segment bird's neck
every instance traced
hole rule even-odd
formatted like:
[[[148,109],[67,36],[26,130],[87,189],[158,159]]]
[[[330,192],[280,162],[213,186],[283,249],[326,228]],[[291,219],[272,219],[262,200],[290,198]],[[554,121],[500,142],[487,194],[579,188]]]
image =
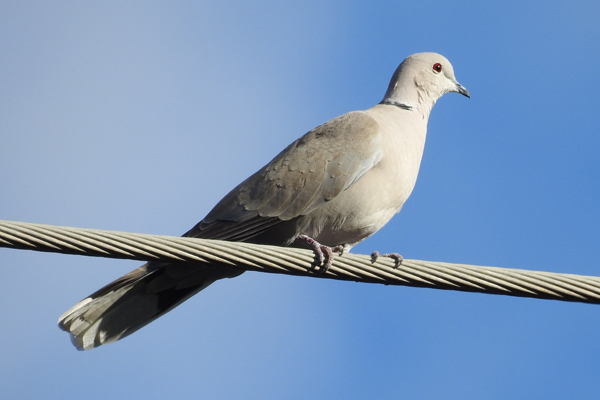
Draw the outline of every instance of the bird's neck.
[[[426,90],[427,86],[419,85],[418,79],[410,80],[400,78],[396,80],[392,80],[384,97],[380,104],[384,104],[396,106],[404,110],[416,113],[426,120],[428,119],[432,108],[437,99],[430,91]]]
[[[435,101],[428,96],[424,95],[418,91],[415,91],[418,95],[413,98],[409,99],[405,96],[404,98],[400,96],[387,96],[379,103],[381,104],[394,106],[406,111],[420,115],[423,119],[428,120],[431,111]]]

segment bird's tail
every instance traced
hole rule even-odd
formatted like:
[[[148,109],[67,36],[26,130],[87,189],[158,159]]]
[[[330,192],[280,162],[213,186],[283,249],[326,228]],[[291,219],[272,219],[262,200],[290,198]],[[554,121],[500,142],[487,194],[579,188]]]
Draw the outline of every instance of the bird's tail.
[[[150,262],[114,281],[76,304],[59,318],[59,328],[70,333],[73,344],[80,350],[89,350],[121,339],[131,334],[174,308],[215,281],[221,279],[241,275],[242,270],[224,267],[183,265]]]

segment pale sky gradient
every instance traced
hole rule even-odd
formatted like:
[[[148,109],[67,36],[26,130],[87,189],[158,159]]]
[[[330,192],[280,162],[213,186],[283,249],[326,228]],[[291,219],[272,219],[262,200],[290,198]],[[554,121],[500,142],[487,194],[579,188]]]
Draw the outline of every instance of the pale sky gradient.
[[[506,1],[491,6],[479,1],[263,1],[258,5],[235,1],[89,2],[1,1],[0,14],[0,219],[179,236],[201,219],[223,195],[306,131],[346,111],[369,108],[381,100],[395,67],[410,53],[439,51],[452,62],[458,80],[472,92],[471,100],[456,94],[445,95],[432,110],[424,158],[415,190],[401,213],[377,234],[352,250],[358,253],[397,251],[409,258],[593,275],[600,275],[597,253],[600,247],[600,100],[600,2]],[[216,284],[127,339],[89,352],[77,352],[56,324],[59,316],[82,298],[139,265],[135,262],[0,249],[0,395],[7,399],[121,398],[172,399],[433,399],[596,398],[600,392],[600,306],[252,273]]]

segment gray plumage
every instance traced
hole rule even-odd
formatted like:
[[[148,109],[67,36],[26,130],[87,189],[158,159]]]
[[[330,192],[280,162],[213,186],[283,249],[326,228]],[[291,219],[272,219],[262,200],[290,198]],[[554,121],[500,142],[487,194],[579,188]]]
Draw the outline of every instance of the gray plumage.
[[[447,92],[457,92],[469,96],[469,92],[456,81],[452,66],[446,58],[436,53],[420,53],[408,57],[395,72],[382,102],[368,110],[351,112],[333,119],[312,130],[291,144],[270,162],[227,194],[204,219],[183,236],[286,246],[299,246],[295,239],[304,234],[326,246],[342,245],[348,249],[375,233],[399,211],[415,186],[424,147],[429,114],[437,99]],[[78,349],[86,350],[121,339],[154,320],[219,279],[238,276],[242,271],[225,267],[204,267],[150,262],[120,278],[78,303],[59,318],[60,328],[71,333],[73,342]]]

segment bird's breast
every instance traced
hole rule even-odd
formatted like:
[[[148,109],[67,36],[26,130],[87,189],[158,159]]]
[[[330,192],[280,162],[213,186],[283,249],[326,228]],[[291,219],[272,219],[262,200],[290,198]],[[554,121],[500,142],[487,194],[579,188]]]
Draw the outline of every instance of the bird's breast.
[[[367,238],[383,227],[401,208],[410,195],[416,183],[424,147],[427,124],[417,118],[411,119],[390,110],[374,110],[368,110],[383,128],[381,130],[383,155],[381,161],[337,197],[305,216],[302,222],[304,233],[327,245],[349,244],[353,245]],[[408,112],[398,109],[399,112]]]

